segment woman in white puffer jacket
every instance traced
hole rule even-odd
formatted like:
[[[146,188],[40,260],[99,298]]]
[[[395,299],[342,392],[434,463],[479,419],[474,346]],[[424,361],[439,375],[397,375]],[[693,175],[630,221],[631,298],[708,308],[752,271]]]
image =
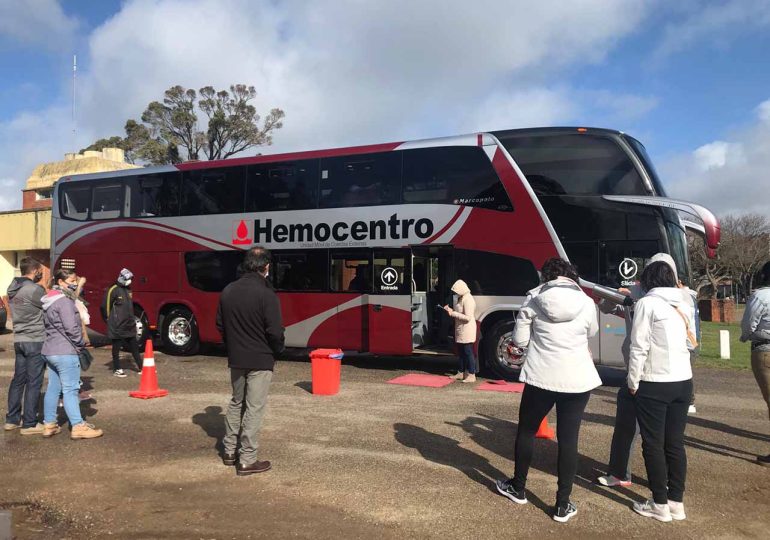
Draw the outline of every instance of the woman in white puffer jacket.
[[[577,466],[577,452],[579,429],[591,390],[601,385],[588,344],[588,338],[598,333],[597,310],[595,304],[577,284],[578,276],[576,268],[562,259],[554,258],[547,260],[542,269],[542,285],[531,291],[518,314],[514,336],[515,345],[527,349],[520,380],[526,383],[521,400],[515,450],[515,473],[512,479],[497,481],[497,489],[503,495],[520,504],[527,503],[525,485],[533,451],[534,437],[542,420],[555,405],[557,412],[558,467],[559,475],[554,520],[565,523],[577,513],[576,506],[569,500]]]

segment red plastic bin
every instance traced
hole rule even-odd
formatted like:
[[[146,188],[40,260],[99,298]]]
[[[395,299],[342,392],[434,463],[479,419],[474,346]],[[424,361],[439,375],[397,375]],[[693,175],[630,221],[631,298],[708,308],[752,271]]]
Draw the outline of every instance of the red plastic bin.
[[[341,361],[343,354],[342,349],[317,349],[310,352],[311,366],[312,388],[312,394],[317,395],[334,395],[339,392],[341,373]]]

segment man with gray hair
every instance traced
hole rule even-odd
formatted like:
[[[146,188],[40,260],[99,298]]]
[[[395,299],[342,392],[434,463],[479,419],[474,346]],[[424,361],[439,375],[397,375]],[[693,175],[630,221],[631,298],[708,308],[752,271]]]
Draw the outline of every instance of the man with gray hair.
[[[232,396],[226,413],[223,464],[230,466],[237,462],[236,475],[244,476],[267,471],[272,467],[270,461],[257,461],[258,437],[263,419],[276,356],[284,350],[284,333],[279,300],[267,279],[270,270],[271,256],[267,249],[257,246],[248,251],[240,268],[241,277],[226,287],[221,295],[216,318],[216,323],[226,345],[231,376]],[[240,433],[240,453],[236,455]]]

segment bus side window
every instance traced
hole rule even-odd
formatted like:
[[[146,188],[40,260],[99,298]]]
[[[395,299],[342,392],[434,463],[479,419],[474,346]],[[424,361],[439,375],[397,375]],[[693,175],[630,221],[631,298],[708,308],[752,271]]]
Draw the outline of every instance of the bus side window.
[[[176,172],[138,176],[129,181],[130,203],[130,217],[166,217],[179,215],[180,195],[180,174]]]
[[[321,170],[320,181],[321,185],[320,198],[320,208],[365,206],[399,204],[401,199],[401,152],[382,152],[382,153],[335,157],[322,159],[320,166]]]
[[[273,274],[276,291],[289,291],[321,292],[326,290],[327,276],[326,272],[328,265],[326,250],[312,250],[305,252],[274,253],[274,268]]]
[[[372,281],[371,262],[369,257],[365,250],[360,252],[333,253],[331,259],[331,273],[330,278],[331,290],[337,292],[352,292],[369,293],[372,289]]]
[[[259,211],[296,210],[317,208],[318,190],[318,159],[290,162],[268,163],[252,165],[247,168],[246,207],[246,212]]]
[[[94,185],[93,189],[92,208],[91,215],[94,220],[112,219],[120,217],[123,205],[124,187],[120,184],[114,184],[112,185]]]
[[[245,167],[231,167],[220,169],[206,169],[187,171],[182,174],[182,196],[181,215],[200,215],[238,213],[244,212],[245,172]]]
[[[87,220],[91,204],[91,188],[87,185],[70,184],[66,185],[61,188],[62,193],[60,211],[65,218],[74,220],[83,221]]]

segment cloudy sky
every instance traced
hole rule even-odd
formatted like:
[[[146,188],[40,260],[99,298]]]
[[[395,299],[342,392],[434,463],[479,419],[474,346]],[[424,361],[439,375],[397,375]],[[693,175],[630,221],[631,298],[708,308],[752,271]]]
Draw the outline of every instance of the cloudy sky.
[[[37,163],[60,160],[64,153],[82,148],[100,137],[121,134],[126,118],[138,118],[148,102],[159,98],[171,85],[226,87],[235,82],[256,86],[260,111],[283,107],[287,119],[270,152],[394,141],[504,128],[556,125],[586,125],[619,129],[637,137],[647,146],[671,195],[705,204],[718,213],[753,211],[769,214],[766,194],[770,184],[770,0],[548,0],[466,1],[444,0],[331,0],[324,2],[292,0],[0,0],[0,210],[21,207],[21,187]],[[72,133],[72,54],[78,55],[76,133]]]

